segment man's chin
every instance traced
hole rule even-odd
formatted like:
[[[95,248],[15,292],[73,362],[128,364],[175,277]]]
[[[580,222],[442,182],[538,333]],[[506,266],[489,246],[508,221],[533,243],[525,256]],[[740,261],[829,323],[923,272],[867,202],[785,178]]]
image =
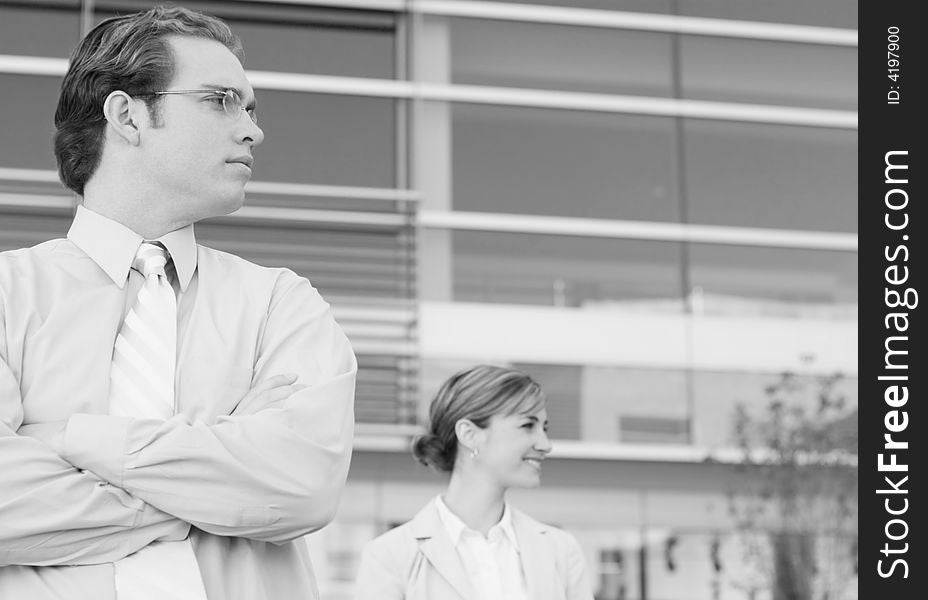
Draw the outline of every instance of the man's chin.
[[[209,216],[215,216],[215,217],[228,215],[237,211],[244,205],[244,189],[241,193],[228,198],[222,201],[217,206],[213,214]]]

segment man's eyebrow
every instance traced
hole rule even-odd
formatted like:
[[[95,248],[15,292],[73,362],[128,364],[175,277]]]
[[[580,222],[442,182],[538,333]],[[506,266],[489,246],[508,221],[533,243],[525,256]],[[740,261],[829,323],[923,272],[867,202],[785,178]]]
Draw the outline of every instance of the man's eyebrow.
[[[218,84],[213,84],[207,83],[202,85],[205,88],[215,89],[217,91],[223,91],[228,90],[235,91],[243,100],[247,97],[242,90],[236,87]],[[246,104],[245,109],[254,110],[256,106],[256,99],[252,99],[251,102]]]

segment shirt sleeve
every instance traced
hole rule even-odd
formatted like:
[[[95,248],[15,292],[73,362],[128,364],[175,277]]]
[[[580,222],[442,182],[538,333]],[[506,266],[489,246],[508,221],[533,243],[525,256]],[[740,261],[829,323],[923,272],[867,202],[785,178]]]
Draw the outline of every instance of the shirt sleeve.
[[[8,365],[6,355],[6,331],[3,322],[3,308],[0,302],[0,567],[10,565],[29,565],[34,566],[95,564],[119,560],[157,540],[184,539],[191,526],[149,505],[125,491],[105,483],[91,473],[83,473],[62,459],[47,445],[36,439],[18,435],[17,431],[23,421],[23,408],[18,380]]]
[[[191,421],[181,414],[166,421],[143,419],[118,419],[103,415],[75,414],[69,419],[61,455],[75,466],[92,471],[105,480],[156,507],[212,534],[283,543],[325,526],[333,517],[346,479],[352,447],[354,423],[353,404],[357,363],[347,338],[332,317],[329,306],[307,280],[285,270],[277,280],[255,362],[255,382],[284,373],[297,373],[305,388],[272,405],[239,405],[231,415],[221,417],[213,424]]]

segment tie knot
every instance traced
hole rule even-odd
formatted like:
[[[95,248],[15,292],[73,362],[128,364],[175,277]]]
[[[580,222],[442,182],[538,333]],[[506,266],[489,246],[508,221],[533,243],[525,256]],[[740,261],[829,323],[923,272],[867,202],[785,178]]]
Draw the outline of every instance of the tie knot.
[[[166,276],[165,268],[169,259],[169,255],[167,251],[160,243],[152,242],[143,242],[137,252],[132,266],[147,278],[152,274],[156,274]]]

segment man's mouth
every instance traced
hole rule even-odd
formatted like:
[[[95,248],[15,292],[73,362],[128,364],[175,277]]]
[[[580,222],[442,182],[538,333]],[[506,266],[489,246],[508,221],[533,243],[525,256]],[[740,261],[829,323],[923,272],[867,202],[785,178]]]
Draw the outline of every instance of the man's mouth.
[[[242,156],[234,158],[226,162],[236,164],[242,164],[252,170],[254,160],[251,156],[245,155],[247,156]]]

